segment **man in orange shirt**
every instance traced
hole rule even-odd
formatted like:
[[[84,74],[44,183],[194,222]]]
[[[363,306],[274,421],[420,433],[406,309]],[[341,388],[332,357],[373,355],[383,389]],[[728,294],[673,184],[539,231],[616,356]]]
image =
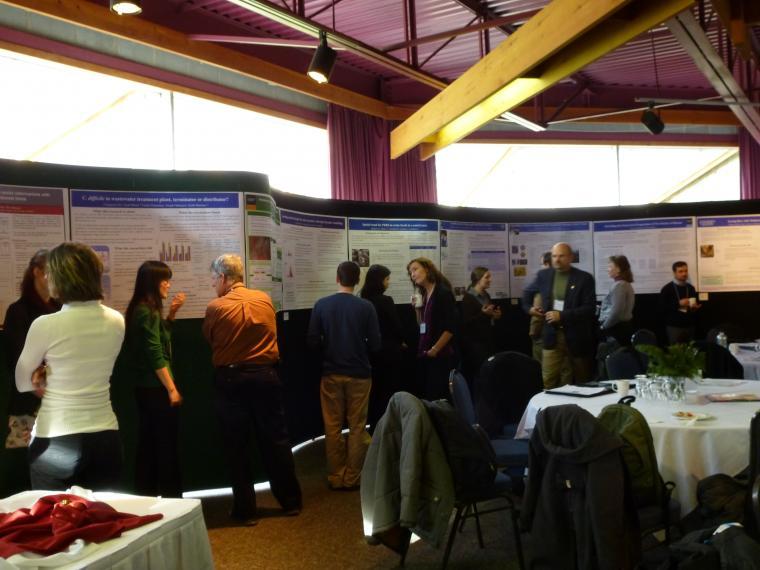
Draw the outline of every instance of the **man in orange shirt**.
[[[215,409],[221,427],[223,444],[233,489],[233,507],[230,515],[232,519],[249,526],[256,524],[256,504],[250,460],[250,431],[253,424],[260,455],[274,495],[287,515],[298,515],[302,506],[301,490],[296,476],[282,401],[282,390],[276,367],[279,360],[275,313],[270,297],[263,292],[246,288],[243,284],[244,271],[241,257],[224,253],[211,264],[212,284],[218,297],[209,303],[203,324],[203,334],[210,344],[215,371]]]

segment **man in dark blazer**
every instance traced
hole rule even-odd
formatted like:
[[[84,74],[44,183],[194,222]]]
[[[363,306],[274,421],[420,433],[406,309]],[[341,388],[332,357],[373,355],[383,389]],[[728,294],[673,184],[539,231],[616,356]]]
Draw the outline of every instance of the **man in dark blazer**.
[[[544,317],[542,363],[544,385],[546,389],[557,387],[563,370],[571,370],[574,383],[589,381],[593,373],[593,360],[595,348],[595,317],[596,303],[594,279],[590,274],[572,266],[573,256],[572,248],[566,243],[556,243],[552,249],[552,266],[538,272],[535,279],[523,292],[522,302],[524,310],[532,316]],[[542,307],[532,307],[535,293],[541,294]]]

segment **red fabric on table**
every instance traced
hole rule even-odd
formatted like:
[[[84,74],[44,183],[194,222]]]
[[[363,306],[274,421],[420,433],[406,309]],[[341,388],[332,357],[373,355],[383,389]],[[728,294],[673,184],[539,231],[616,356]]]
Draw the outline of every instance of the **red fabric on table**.
[[[64,550],[77,539],[98,543],[121,536],[122,532],[162,519],[162,514],[140,516],[118,512],[106,503],[90,501],[76,495],[59,494],[41,497],[29,508],[22,508],[10,513],[0,514],[0,557],[7,558],[18,553],[28,551],[43,555],[50,555]]]

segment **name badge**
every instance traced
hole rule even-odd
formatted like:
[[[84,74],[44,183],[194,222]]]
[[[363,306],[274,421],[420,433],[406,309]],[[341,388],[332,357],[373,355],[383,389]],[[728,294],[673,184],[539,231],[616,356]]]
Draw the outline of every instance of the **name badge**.
[[[423,322],[419,324],[420,334],[425,334],[426,332],[426,323]]]
[[[562,300],[554,300],[553,303],[553,310],[562,312],[564,308],[564,301]]]

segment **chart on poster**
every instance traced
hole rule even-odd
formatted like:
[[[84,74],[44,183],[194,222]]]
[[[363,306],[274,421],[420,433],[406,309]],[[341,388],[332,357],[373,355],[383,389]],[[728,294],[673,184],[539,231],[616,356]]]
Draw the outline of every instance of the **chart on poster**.
[[[508,245],[507,227],[505,223],[490,223],[441,221],[440,237],[442,270],[452,283],[457,300],[461,297],[471,283],[470,274],[475,267],[486,267],[492,275],[491,287],[488,292],[492,298],[509,298]]]
[[[696,241],[694,227],[694,220],[692,217],[662,218],[604,221],[593,222],[596,291],[599,296],[608,294],[612,281],[608,274],[609,256],[624,255],[628,258],[634,278],[633,288],[637,294],[650,294],[659,293],[664,284],[672,280],[672,264],[676,261],[685,261],[691,267],[691,278],[695,283],[697,269],[695,261]]]
[[[83,190],[73,189],[71,193],[71,231],[73,239],[87,243],[101,256],[105,267],[103,283],[106,304],[120,311],[125,310],[133,291],[136,272],[141,263],[147,260],[158,260],[167,263],[173,272],[171,294],[182,291],[188,298],[176,318],[202,318],[209,301],[216,297],[210,281],[210,264],[219,255],[227,252],[244,256],[243,233],[243,218],[241,194],[225,192],[134,192]]]
[[[267,194],[253,193],[246,193],[245,198],[245,229],[246,233],[247,269],[246,281],[248,287],[266,292],[271,298],[276,311],[282,309],[282,243],[280,235],[280,217],[274,199]]]
[[[585,271],[593,273],[593,244],[590,222],[583,221],[571,222],[521,223],[509,224],[510,292],[511,297],[521,297],[523,289],[534,279],[536,272],[542,268],[541,259],[544,253],[551,250],[553,245],[560,242],[569,243],[573,252],[573,265]]]
[[[0,185],[0,267],[4,267],[0,274],[0,326],[4,321],[7,307],[19,297],[21,280],[31,258],[38,250],[51,248],[66,240],[67,201],[65,189]]]
[[[282,271],[283,285],[283,310],[311,309],[317,300],[337,291],[336,272],[338,265],[347,259],[347,250],[346,221],[345,217],[318,215],[281,209],[280,213],[283,259]]]
[[[352,260],[358,263],[362,271],[362,279],[368,267],[373,264],[385,265],[391,272],[390,286],[386,292],[398,304],[409,303],[412,292],[412,286],[408,276],[406,266],[412,259],[422,257],[431,259],[438,266],[440,262],[439,247],[439,220],[421,219],[383,219],[349,218],[349,253]]]
[[[702,292],[751,291],[760,290],[760,258],[757,253],[760,240],[760,215],[745,215],[741,216],[697,217],[698,273],[698,290]]]

